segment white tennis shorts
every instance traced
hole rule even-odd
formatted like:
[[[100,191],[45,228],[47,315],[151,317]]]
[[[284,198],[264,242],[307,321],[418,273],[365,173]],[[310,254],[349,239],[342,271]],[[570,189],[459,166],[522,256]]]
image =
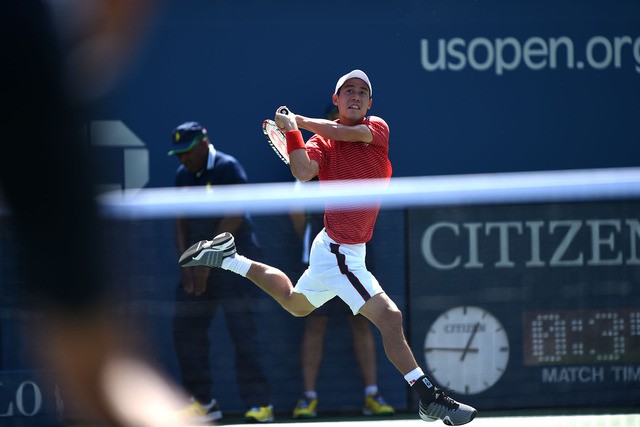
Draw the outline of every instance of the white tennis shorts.
[[[294,292],[304,294],[314,307],[319,307],[329,300],[336,296],[340,297],[350,308],[355,316],[368,299],[384,291],[377,280],[365,267],[366,244],[339,244],[329,237],[324,228],[313,241],[310,253],[310,265],[300,278],[294,288]]]

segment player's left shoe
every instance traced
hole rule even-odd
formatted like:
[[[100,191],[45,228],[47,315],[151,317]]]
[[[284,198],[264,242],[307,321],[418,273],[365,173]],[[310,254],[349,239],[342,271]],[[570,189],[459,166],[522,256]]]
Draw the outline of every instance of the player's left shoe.
[[[363,415],[368,416],[374,415],[379,416],[393,415],[395,411],[393,407],[387,403],[379,393],[377,393],[370,395],[366,396],[362,410]]]
[[[462,425],[468,423],[474,419],[477,414],[477,410],[470,406],[456,401],[450,397],[442,390],[436,389],[433,394],[432,400],[428,401],[421,399],[419,401],[419,415],[422,420],[430,422],[440,419],[447,425],[452,426]]]
[[[254,407],[250,408],[244,415],[245,421],[249,422],[260,423],[266,423],[274,421],[273,409],[273,405],[268,405],[270,406]]]
[[[179,260],[179,264],[183,267],[188,267],[200,265],[207,265],[205,266],[220,268],[224,258],[232,256],[236,254],[236,247],[233,234],[225,232],[218,235],[212,240],[203,240],[194,244],[183,253]]]

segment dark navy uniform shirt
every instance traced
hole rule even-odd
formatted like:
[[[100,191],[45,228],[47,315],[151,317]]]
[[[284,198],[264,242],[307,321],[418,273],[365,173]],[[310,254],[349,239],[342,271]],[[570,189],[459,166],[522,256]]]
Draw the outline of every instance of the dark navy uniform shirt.
[[[246,172],[240,163],[232,156],[215,149],[210,145],[209,157],[206,168],[199,173],[189,172],[182,164],[177,168],[175,183],[176,187],[197,186],[213,187],[221,185],[243,184],[248,182]],[[210,240],[215,236],[221,217],[189,217],[190,238],[193,242],[206,239]],[[248,256],[252,255],[252,250],[258,247],[257,239],[254,232],[251,218],[248,213],[244,213],[244,221],[240,228],[234,235],[239,251]]]

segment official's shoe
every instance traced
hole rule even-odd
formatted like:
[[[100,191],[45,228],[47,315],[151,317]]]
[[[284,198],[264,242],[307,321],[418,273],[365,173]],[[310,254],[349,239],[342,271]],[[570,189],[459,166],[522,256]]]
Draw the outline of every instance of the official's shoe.
[[[203,265],[220,268],[222,264],[222,260],[227,257],[232,256],[236,253],[236,247],[233,234],[225,232],[218,235],[212,240],[203,240],[194,244],[183,253],[179,260],[179,264],[183,267],[187,267],[199,265]]]
[[[393,407],[387,403],[379,393],[377,393],[370,395],[366,396],[362,410],[363,415],[369,416],[373,415],[380,416],[392,415],[396,412]]]
[[[419,415],[422,420],[431,422],[440,419],[447,425],[452,426],[462,425],[468,423],[473,420],[477,413],[476,409],[470,406],[458,402],[450,397],[442,390],[436,389],[433,394],[433,400],[427,402],[420,398],[419,405]]]
[[[179,417],[186,422],[198,424],[207,424],[223,418],[223,415],[219,405],[216,399],[212,399],[208,404],[203,404],[192,398],[192,403],[178,413]]]
[[[249,422],[266,423],[274,421],[273,409],[273,405],[268,405],[270,406],[253,407],[246,412],[244,416],[245,421]]]
[[[296,405],[293,412],[293,418],[313,418],[317,416],[316,409],[317,411],[318,399],[316,398],[310,398],[305,394],[303,393]]]

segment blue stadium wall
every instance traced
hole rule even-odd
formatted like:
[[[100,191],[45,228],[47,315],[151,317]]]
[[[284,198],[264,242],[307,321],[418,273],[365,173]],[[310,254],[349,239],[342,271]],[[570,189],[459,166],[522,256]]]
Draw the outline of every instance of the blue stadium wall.
[[[367,71],[374,87],[372,114],[383,117],[391,127],[390,154],[395,176],[413,176],[636,166],[640,157],[640,3],[633,1],[553,1],[519,2],[493,1],[336,1],[218,2],[191,0],[160,2],[135,60],[88,125],[90,140],[103,164],[101,179],[106,188],[172,187],[177,160],[167,156],[171,129],[182,121],[197,120],[207,127],[214,145],[242,161],[251,182],[290,182],[290,174],[266,144],[259,125],[284,103],[300,115],[321,116],[329,104],[336,80],[353,67]],[[172,293],[178,279],[171,220],[117,225],[132,231],[124,240],[131,254],[152,242],[156,252],[119,272],[123,281],[135,287],[136,314],[149,323],[154,350],[168,370],[178,376],[169,331]],[[256,345],[272,382],[275,410],[287,415],[301,390],[298,344],[304,321],[292,318],[266,297],[258,296],[262,341]],[[361,385],[351,351],[347,324],[334,320],[319,385],[323,411],[357,410],[361,402]],[[422,222],[401,211],[382,212],[375,237],[381,244],[374,257],[382,284],[404,311],[409,310],[406,243],[405,228]],[[221,315],[212,330],[215,392],[228,412],[240,412],[245,408],[236,393],[231,362],[233,354]],[[291,267],[295,262],[294,236],[286,217],[256,217],[257,229],[266,247],[267,260]],[[404,382],[386,359],[378,338],[379,383],[389,402],[404,410],[413,405]],[[9,371],[28,369],[14,324],[3,325],[3,341],[2,368]],[[8,408],[25,381],[5,378],[0,415]],[[507,407],[536,407],[550,403],[526,397],[509,400]],[[499,399],[475,400],[488,410],[503,407]],[[415,329],[411,344],[419,350],[423,336]],[[3,308],[15,300],[4,295]],[[440,308],[433,308],[429,322]]]
[[[372,114],[382,116],[391,127],[390,155],[396,176],[405,176],[626,166],[635,166],[640,153],[637,123],[640,111],[640,5],[633,1],[504,2],[500,1],[399,1],[217,2],[189,0],[161,3],[134,64],[110,98],[108,108],[96,120],[121,120],[149,149],[149,187],[172,186],[176,159],[166,156],[171,128],[185,120],[198,120],[207,126],[215,146],[236,156],[245,166],[252,182],[289,181],[291,176],[265,144],[259,125],[283,103],[302,115],[323,116],[338,77],[355,67],[367,71],[374,88]]]

